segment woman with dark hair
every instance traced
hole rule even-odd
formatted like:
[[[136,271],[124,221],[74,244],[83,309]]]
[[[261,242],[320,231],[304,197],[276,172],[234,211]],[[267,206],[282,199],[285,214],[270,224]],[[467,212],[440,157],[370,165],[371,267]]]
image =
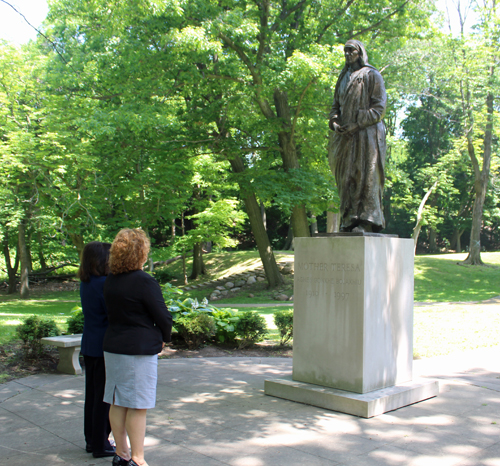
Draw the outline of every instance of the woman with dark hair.
[[[80,291],[82,309],[84,316],[84,327],[81,348],[85,364],[85,394],[84,417],[84,431],[87,452],[91,452],[96,458],[114,455],[115,451],[109,440],[111,429],[109,419],[109,404],[103,401],[105,382],[105,373],[103,349],[104,335],[108,326],[107,309],[104,301],[103,288],[108,271],[108,262],[111,243],[89,242],[83,250],[78,276],[81,280]]]
[[[110,254],[110,272],[104,285],[104,295],[109,314],[109,326],[104,339],[104,354],[106,365],[106,384],[104,400],[110,404],[110,421],[116,445],[116,454],[112,461],[114,466],[147,466],[144,456],[144,447],[147,409],[155,407],[156,395],[158,354],[162,349],[164,342],[170,341],[172,322],[172,318],[165,304],[160,287],[154,278],[141,270],[148,257],[150,244],[146,235],[141,229],[124,229],[119,232],[112,244]],[[131,454],[128,449],[127,435],[130,440]]]
[[[329,117],[330,128],[335,132],[332,143],[333,151],[334,171],[340,199],[341,232],[380,232],[385,226],[382,204],[382,193],[385,179],[384,172],[386,148],[385,126],[382,120],[385,114],[387,98],[383,79],[379,71],[368,63],[368,57],[364,46],[359,40],[348,40],[344,46],[345,65],[336,83],[333,105]]]

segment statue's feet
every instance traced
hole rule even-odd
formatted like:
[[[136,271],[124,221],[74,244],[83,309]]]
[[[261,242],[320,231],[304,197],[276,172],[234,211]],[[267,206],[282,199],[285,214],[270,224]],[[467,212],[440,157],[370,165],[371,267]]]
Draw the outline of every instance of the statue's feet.
[[[368,223],[361,223],[352,229],[352,232],[369,232],[367,233],[373,232],[372,224]]]

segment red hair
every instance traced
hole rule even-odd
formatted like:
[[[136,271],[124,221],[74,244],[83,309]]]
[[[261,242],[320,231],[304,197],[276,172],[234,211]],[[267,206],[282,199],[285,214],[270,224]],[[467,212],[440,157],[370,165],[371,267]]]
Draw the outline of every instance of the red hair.
[[[150,242],[145,233],[142,229],[122,229],[115,238],[111,246],[109,264],[110,271],[114,274],[118,274],[141,269],[147,259],[150,248]]]

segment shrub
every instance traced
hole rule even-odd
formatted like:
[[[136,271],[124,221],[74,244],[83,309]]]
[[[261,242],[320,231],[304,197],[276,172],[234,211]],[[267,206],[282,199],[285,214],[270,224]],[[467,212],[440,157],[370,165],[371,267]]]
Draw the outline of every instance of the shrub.
[[[219,309],[215,308],[211,314],[214,317],[216,326],[215,340],[217,343],[232,344],[236,344],[236,339],[237,335],[236,330],[236,324],[240,319],[236,312],[232,310],[228,309]]]
[[[84,321],[84,315],[80,306],[77,306],[72,309],[72,314],[68,321],[68,334],[78,334],[83,333]]]
[[[274,315],[274,322],[278,329],[280,333],[280,345],[286,344],[293,336],[293,310],[279,310]]]
[[[159,267],[154,269],[154,271],[150,274],[160,283],[165,283],[170,281],[175,278],[175,275],[171,273],[171,271],[165,266],[161,267]]]
[[[17,333],[20,339],[23,341],[27,355],[35,356],[40,355],[43,351],[43,346],[40,340],[45,337],[57,336],[61,334],[61,333],[54,320],[48,319],[43,319],[37,316],[32,316],[25,319],[17,328]]]
[[[200,347],[204,343],[215,335],[216,331],[215,330],[216,327],[215,320],[212,316],[202,312],[191,312],[177,318],[174,325],[177,331],[182,337],[190,349],[195,349]]]
[[[216,308],[208,305],[208,301],[205,299],[200,303],[195,299],[188,298],[183,300],[177,298],[183,294],[182,290],[167,283],[164,288],[163,294],[168,308],[172,315],[174,328],[183,339],[190,349],[198,348],[202,344],[213,337],[216,332],[216,325],[215,320],[211,314]]]
[[[236,324],[235,329],[240,341],[239,345],[239,349],[243,348],[249,345],[263,340],[268,332],[267,325],[264,317],[256,312],[250,311],[245,311],[238,314],[239,320]]]

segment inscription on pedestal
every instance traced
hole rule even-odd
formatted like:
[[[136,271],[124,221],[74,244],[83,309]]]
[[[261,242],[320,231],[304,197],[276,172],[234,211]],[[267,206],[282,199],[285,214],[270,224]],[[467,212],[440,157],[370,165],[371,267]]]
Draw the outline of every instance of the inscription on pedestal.
[[[298,272],[296,282],[304,291],[307,298],[321,297],[328,297],[335,301],[344,301],[354,294],[361,292],[362,288],[363,268],[363,264],[345,263],[332,263],[302,262],[297,264],[296,273]]]
[[[297,238],[297,246],[295,255],[294,370],[294,380],[322,385],[360,393],[389,386],[401,377],[403,381],[411,380],[412,266],[413,252],[409,250],[410,241],[390,238],[314,238],[307,240]],[[407,260],[404,254],[412,254]],[[405,253],[400,249],[404,243]]]

